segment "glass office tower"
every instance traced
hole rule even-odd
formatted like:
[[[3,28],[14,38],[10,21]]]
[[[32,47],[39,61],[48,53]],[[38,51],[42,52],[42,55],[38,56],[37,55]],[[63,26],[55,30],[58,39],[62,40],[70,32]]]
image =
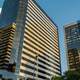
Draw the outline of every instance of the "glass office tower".
[[[8,65],[2,64],[4,65],[0,67],[6,66],[4,67],[6,68],[1,68],[0,71],[0,76],[3,78],[15,80],[50,80],[53,75],[59,76],[61,73],[60,56],[59,46],[58,35],[58,29],[54,22],[49,18],[49,17],[41,8],[37,3],[35,0],[5,0],[2,11],[1,15],[0,24],[1,28],[0,29],[3,33],[3,30],[1,29],[6,29],[5,31],[10,29],[9,27],[11,24],[11,28],[12,28],[15,30],[8,34],[12,34],[12,38],[11,40],[12,46],[10,48],[9,57],[7,61],[6,63],[4,59],[3,58],[4,62]],[[4,54],[5,57],[7,53],[5,52],[0,54]],[[1,55],[0,58],[2,61]],[[6,34],[6,31],[5,33],[2,34]],[[7,29],[5,28],[6,26],[7,28]]]
[[[77,23],[73,23],[65,26],[65,34],[66,38],[67,50],[68,54],[67,55],[68,59],[68,63],[69,69],[74,70],[78,69],[79,67],[80,69],[80,23],[79,22]]]

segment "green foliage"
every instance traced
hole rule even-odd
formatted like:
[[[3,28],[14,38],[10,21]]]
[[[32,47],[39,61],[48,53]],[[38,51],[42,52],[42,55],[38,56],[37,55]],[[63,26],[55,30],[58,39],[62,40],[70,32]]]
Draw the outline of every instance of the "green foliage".
[[[64,79],[69,80],[80,80],[80,72],[78,71],[72,71],[68,70],[70,71],[65,72],[64,77]]]
[[[80,69],[73,71],[70,70],[65,72],[63,76],[58,76],[60,77],[56,76],[53,76],[51,80],[80,80]]]

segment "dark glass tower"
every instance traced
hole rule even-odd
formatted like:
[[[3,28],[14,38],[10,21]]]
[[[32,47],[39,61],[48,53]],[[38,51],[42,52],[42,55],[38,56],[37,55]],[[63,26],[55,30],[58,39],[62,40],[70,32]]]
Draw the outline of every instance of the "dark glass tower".
[[[0,17],[0,25],[1,27],[9,24],[16,21],[17,14],[18,12],[19,4],[19,0],[5,0],[3,6],[2,11]]]
[[[79,67],[80,69],[80,23],[79,22],[77,23],[73,23],[65,26],[65,32],[66,40],[67,48],[68,56],[67,54],[68,59],[69,69],[74,70],[78,69]]]

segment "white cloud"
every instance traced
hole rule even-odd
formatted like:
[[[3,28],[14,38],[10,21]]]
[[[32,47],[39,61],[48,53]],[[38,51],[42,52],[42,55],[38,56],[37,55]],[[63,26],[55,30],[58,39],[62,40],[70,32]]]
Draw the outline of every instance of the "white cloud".
[[[0,8],[0,14],[2,9],[3,8]]]

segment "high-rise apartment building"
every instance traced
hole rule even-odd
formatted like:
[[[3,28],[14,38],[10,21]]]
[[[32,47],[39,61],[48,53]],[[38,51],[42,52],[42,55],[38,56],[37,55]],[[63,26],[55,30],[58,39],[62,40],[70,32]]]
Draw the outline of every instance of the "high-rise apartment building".
[[[79,67],[80,69],[80,23],[79,22],[77,23],[73,23],[65,26],[65,32],[66,42],[67,46],[66,44],[67,48],[67,52],[68,62],[69,69],[74,70],[78,69]]]
[[[1,15],[0,24],[1,29],[0,27],[1,36],[3,37],[0,37],[1,43],[0,51],[0,55],[6,56],[3,60],[3,58],[4,57],[0,56],[0,61],[4,60],[4,62],[1,66],[1,62],[0,65],[0,75],[3,79],[4,78],[15,80],[28,80],[26,79],[34,80],[50,80],[53,75],[59,76],[61,73],[60,56],[59,48],[58,33],[58,29],[56,25],[54,23],[49,17],[41,8],[37,3],[35,0],[5,0],[2,11]],[[5,52],[4,48],[6,44],[6,50]],[[8,42],[6,42],[4,43],[3,40]],[[9,48],[8,46],[9,44]],[[9,38],[10,37],[12,38]],[[1,52],[2,51],[4,52]]]
[[[9,65],[10,55],[11,57],[11,52],[13,41],[15,30],[14,24],[12,24],[5,27],[1,28],[0,29],[0,69],[4,69],[8,70],[8,67],[7,66]]]

